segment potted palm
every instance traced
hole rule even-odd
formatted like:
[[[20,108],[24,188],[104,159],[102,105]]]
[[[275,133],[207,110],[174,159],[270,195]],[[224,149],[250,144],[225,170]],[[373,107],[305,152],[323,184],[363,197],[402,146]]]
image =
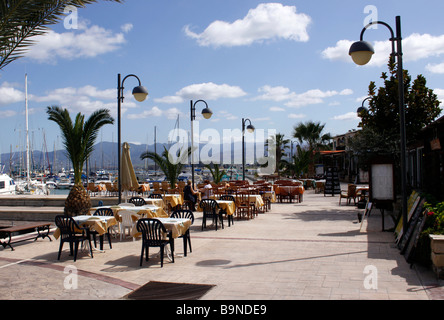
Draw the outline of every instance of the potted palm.
[[[179,175],[181,173],[182,169],[188,158],[191,154],[191,147],[186,151],[180,150],[178,157],[176,158],[168,151],[166,147],[164,147],[164,152],[160,155],[154,152],[147,151],[141,154],[140,157],[142,160],[147,158],[153,160],[159,167],[165,175],[166,179],[170,184],[171,188],[174,188]]]
[[[110,115],[108,109],[100,109],[92,113],[89,118],[85,121],[85,116],[80,113],[78,113],[73,124],[68,110],[56,106],[52,106],[47,108],[48,119],[54,121],[59,125],[62,135],[62,140],[68,156],[71,161],[74,172],[74,184],[65,202],[64,214],[71,216],[80,215],[88,213],[91,206],[90,198],[82,183],[81,176],[83,167],[85,162],[91,154],[99,131],[101,127],[107,124],[113,124],[114,120]]]
[[[218,164],[213,164],[212,168],[209,164],[204,166],[209,169],[213,178],[214,183],[219,184],[221,181],[226,172],[224,171],[226,170],[220,170],[220,168]]]

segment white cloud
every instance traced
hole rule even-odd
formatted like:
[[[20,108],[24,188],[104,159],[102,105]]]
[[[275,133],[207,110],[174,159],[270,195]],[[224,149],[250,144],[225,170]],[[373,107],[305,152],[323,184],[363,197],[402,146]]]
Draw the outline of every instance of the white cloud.
[[[437,64],[427,64],[426,66],[426,70],[432,73],[440,74],[444,74],[444,61],[443,63]]]
[[[48,92],[44,95],[38,96],[30,93],[29,97],[30,101],[42,102],[50,104],[57,104],[74,112],[81,112],[85,114],[89,114],[98,109],[103,108],[109,109],[113,114],[117,114],[116,103],[113,101],[116,99],[117,95],[116,89],[110,89],[100,90],[93,86],[88,85],[78,88],[70,87],[58,88]],[[135,102],[129,99],[125,99],[124,103],[122,106],[122,112],[125,113],[127,108],[133,108],[136,106]],[[130,97],[132,93],[128,93],[124,97]]]
[[[127,33],[133,29],[133,24],[129,23],[127,23],[121,26],[121,30],[125,33]]]
[[[324,98],[335,96],[339,94],[337,91],[322,91],[318,89],[312,89],[314,90],[309,90],[301,94],[295,94],[295,96],[290,99],[290,101],[285,104],[286,106],[291,107],[300,107],[313,104],[319,104],[324,102]]]
[[[253,99],[256,100],[262,100],[281,101],[291,99],[295,94],[289,91],[291,89],[281,86],[272,87],[268,85],[266,85],[258,89],[258,92],[263,94]]]
[[[0,87],[0,105],[5,105],[15,103],[20,101],[24,101],[25,97],[25,93],[15,88],[14,87],[14,86],[7,82],[3,82],[1,86]]]
[[[133,120],[143,119],[153,117],[158,117],[165,116],[167,119],[172,120],[176,119],[178,114],[179,115],[183,115],[183,114],[180,110],[176,108],[172,108],[165,110],[163,110],[156,106],[155,106],[148,110],[143,110],[142,112],[138,113],[129,114],[126,118]]]
[[[269,110],[273,112],[281,112],[285,111],[285,109],[280,107],[270,107]]]
[[[0,112],[0,118],[7,118],[15,116],[18,113],[12,110],[3,110],[1,111]]]
[[[279,3],[263,3],[258,5],[255,9],[251,9],[244,18],[233,22],[217,21],[212,22],[202,33],[198,34],[191,31],[189,25],[184,28],[186,35],[197,40],[200,46],[211,46],[215,47],[228,46],[226,47],[249,45],[256,42],[261,42],[265,40],[278,39],[282,39],[307,42],[309,38],[307,31],[308,26],[311,22],[311,18],[307,15],[302,13],[296,13],[296,6],[285,6]]]
[[[347,121],[352,120],[358,120],[359,118],[356,112],[348,112],[348,113],[341,115],[335,116],[331,119],[335,120],[339,120],[343,121],[343,120]]]
[[[323,103],[325,98],[327,98],[339,95],[349,95],[354,92],[350,89],[345,89],[339,92],[334,90],[323,91],[319,89],[315,89],[309,90],[303,93],[298,94],[292,91],[288,88],[280,86],[273,87],[266,85],[260,88],[259,88],[258,92],[262,94],[252,99],[253,100],[260,100],[283,101],[287,101],[283,104],[288,107],[302,107],[307,105]],[[277,111],[276,109],[271,111]]]
[[[304,114],[295,114],[291,113],[293,114],[288,114],[288,118],[293,119],[298,119],[306,117],[306,115]]]
[[[45,34],[34,37],[35,44],[31,46],[29,51],[25,54],[28,58],[43,63],[55,63],[59,58],[71,60],[78,58],[92,58],[97,56],[103,54],[117,50],[125,41],[123,33],[114,33],[96,25],[89,27],[85,24],[79,24],[79,28],[74,31],[59,33],[49,29]],[[125,29],[129,31],[128,25]]]
[[[403,61],[414,61],[444,54],[444,35],[434,36],[427,34],[419,34],[415,33],[403,39]],[[329,47],[322,51],[323,58],[331,60],[337,60],[352,63],[351,58],[348,53],[351,45],[354,41],[346,40],[339,40],[334,47]],[[391,43],[388,39],[385,41],[377,41],[373,44],[375,52],[371,60],[368,64],[370,66],[381,66],[387,64],[391,50]]]
[[[225,84],[220,85],[210,82],[208,83],[194,84],[183,88],[176,92],[175,96],[168,96],[154,100],[157,102],[162,103],[181,103],[186,100],[195,99],[216,100],[220,98],[236,98],[241,97],[247,95],[240,87],[236,86],[232,86]]]
[[[442,104],[444,101],[444,89],[433,89],[434,93],[438,96],[438,100],[441,101]]]

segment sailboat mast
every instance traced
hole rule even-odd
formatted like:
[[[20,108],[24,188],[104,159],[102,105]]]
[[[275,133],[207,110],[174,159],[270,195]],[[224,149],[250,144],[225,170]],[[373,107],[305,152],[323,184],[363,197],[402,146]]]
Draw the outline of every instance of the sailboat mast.
[[[28,184],[30,181],[30,163],[29,144],[29,139],[28,120],[28,103],[27,84],[27,74],[25,74],[25,107],[26,127],[26,160],[27,180]]]

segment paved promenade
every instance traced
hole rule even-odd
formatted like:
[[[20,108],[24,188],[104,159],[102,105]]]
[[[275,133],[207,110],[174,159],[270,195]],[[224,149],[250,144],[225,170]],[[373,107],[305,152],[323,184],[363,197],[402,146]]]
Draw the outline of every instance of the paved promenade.
[[[233,226],[215,231],[212,227],[201,232],[201,213],[197,212],[191,234],[193,252],[183,257],[182,239],[176,239],[175,264],[166,259],[162,269],[155,249],[150,249],[151,259],[139,267],[141,241],[113,239],[112,250],[105,241],[104,252],[95,251],[93,259],[85,251],[81,251],[75,264],[69,254],[69,249],[66,243],[60,262],[56,259],[60,240],[42,239],[15,244],[15,251],[0,248],[0,300],[18,299],[95,300],[123,299],[130,292],[151,281],[214,285],[201,299],[206,300],[355,300],[433,300],[444,299],[443,282],[438,280],[431,270],[409,265],[396,247],[393,232],[381,232],[381,215],[376,209],[364,224],[361,232],[357,217],[358,210],[354,206],[338,205],[338,197],[324,196],[308,189],[302,203],[281,204],[273,203],[271,211],[249,221],[235,221]],[[72,265],[77,273],[76,282],[72,281]],[[390,221],[386,219],[386,228],[392,227]]]

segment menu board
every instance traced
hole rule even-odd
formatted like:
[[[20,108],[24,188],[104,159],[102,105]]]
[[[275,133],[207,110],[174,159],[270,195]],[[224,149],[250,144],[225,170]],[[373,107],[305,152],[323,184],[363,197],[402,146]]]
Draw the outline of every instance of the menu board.
[[[326,180],[324,188],[324,196],[328,194],[333,196],[336,194],[340,194],[341,190],[340,189],[340,185],[338,172],[336,167],[328,167],[325,176]]]
[[[371,201],[379,200],[386,201],[394,201],[395,196],[394,193],[394,181],[393,164],[389,163],[379,163],[377,164],[372,164],[370,172],[370,183],[371,185],[370,190],[371,192],[370,197]]]

